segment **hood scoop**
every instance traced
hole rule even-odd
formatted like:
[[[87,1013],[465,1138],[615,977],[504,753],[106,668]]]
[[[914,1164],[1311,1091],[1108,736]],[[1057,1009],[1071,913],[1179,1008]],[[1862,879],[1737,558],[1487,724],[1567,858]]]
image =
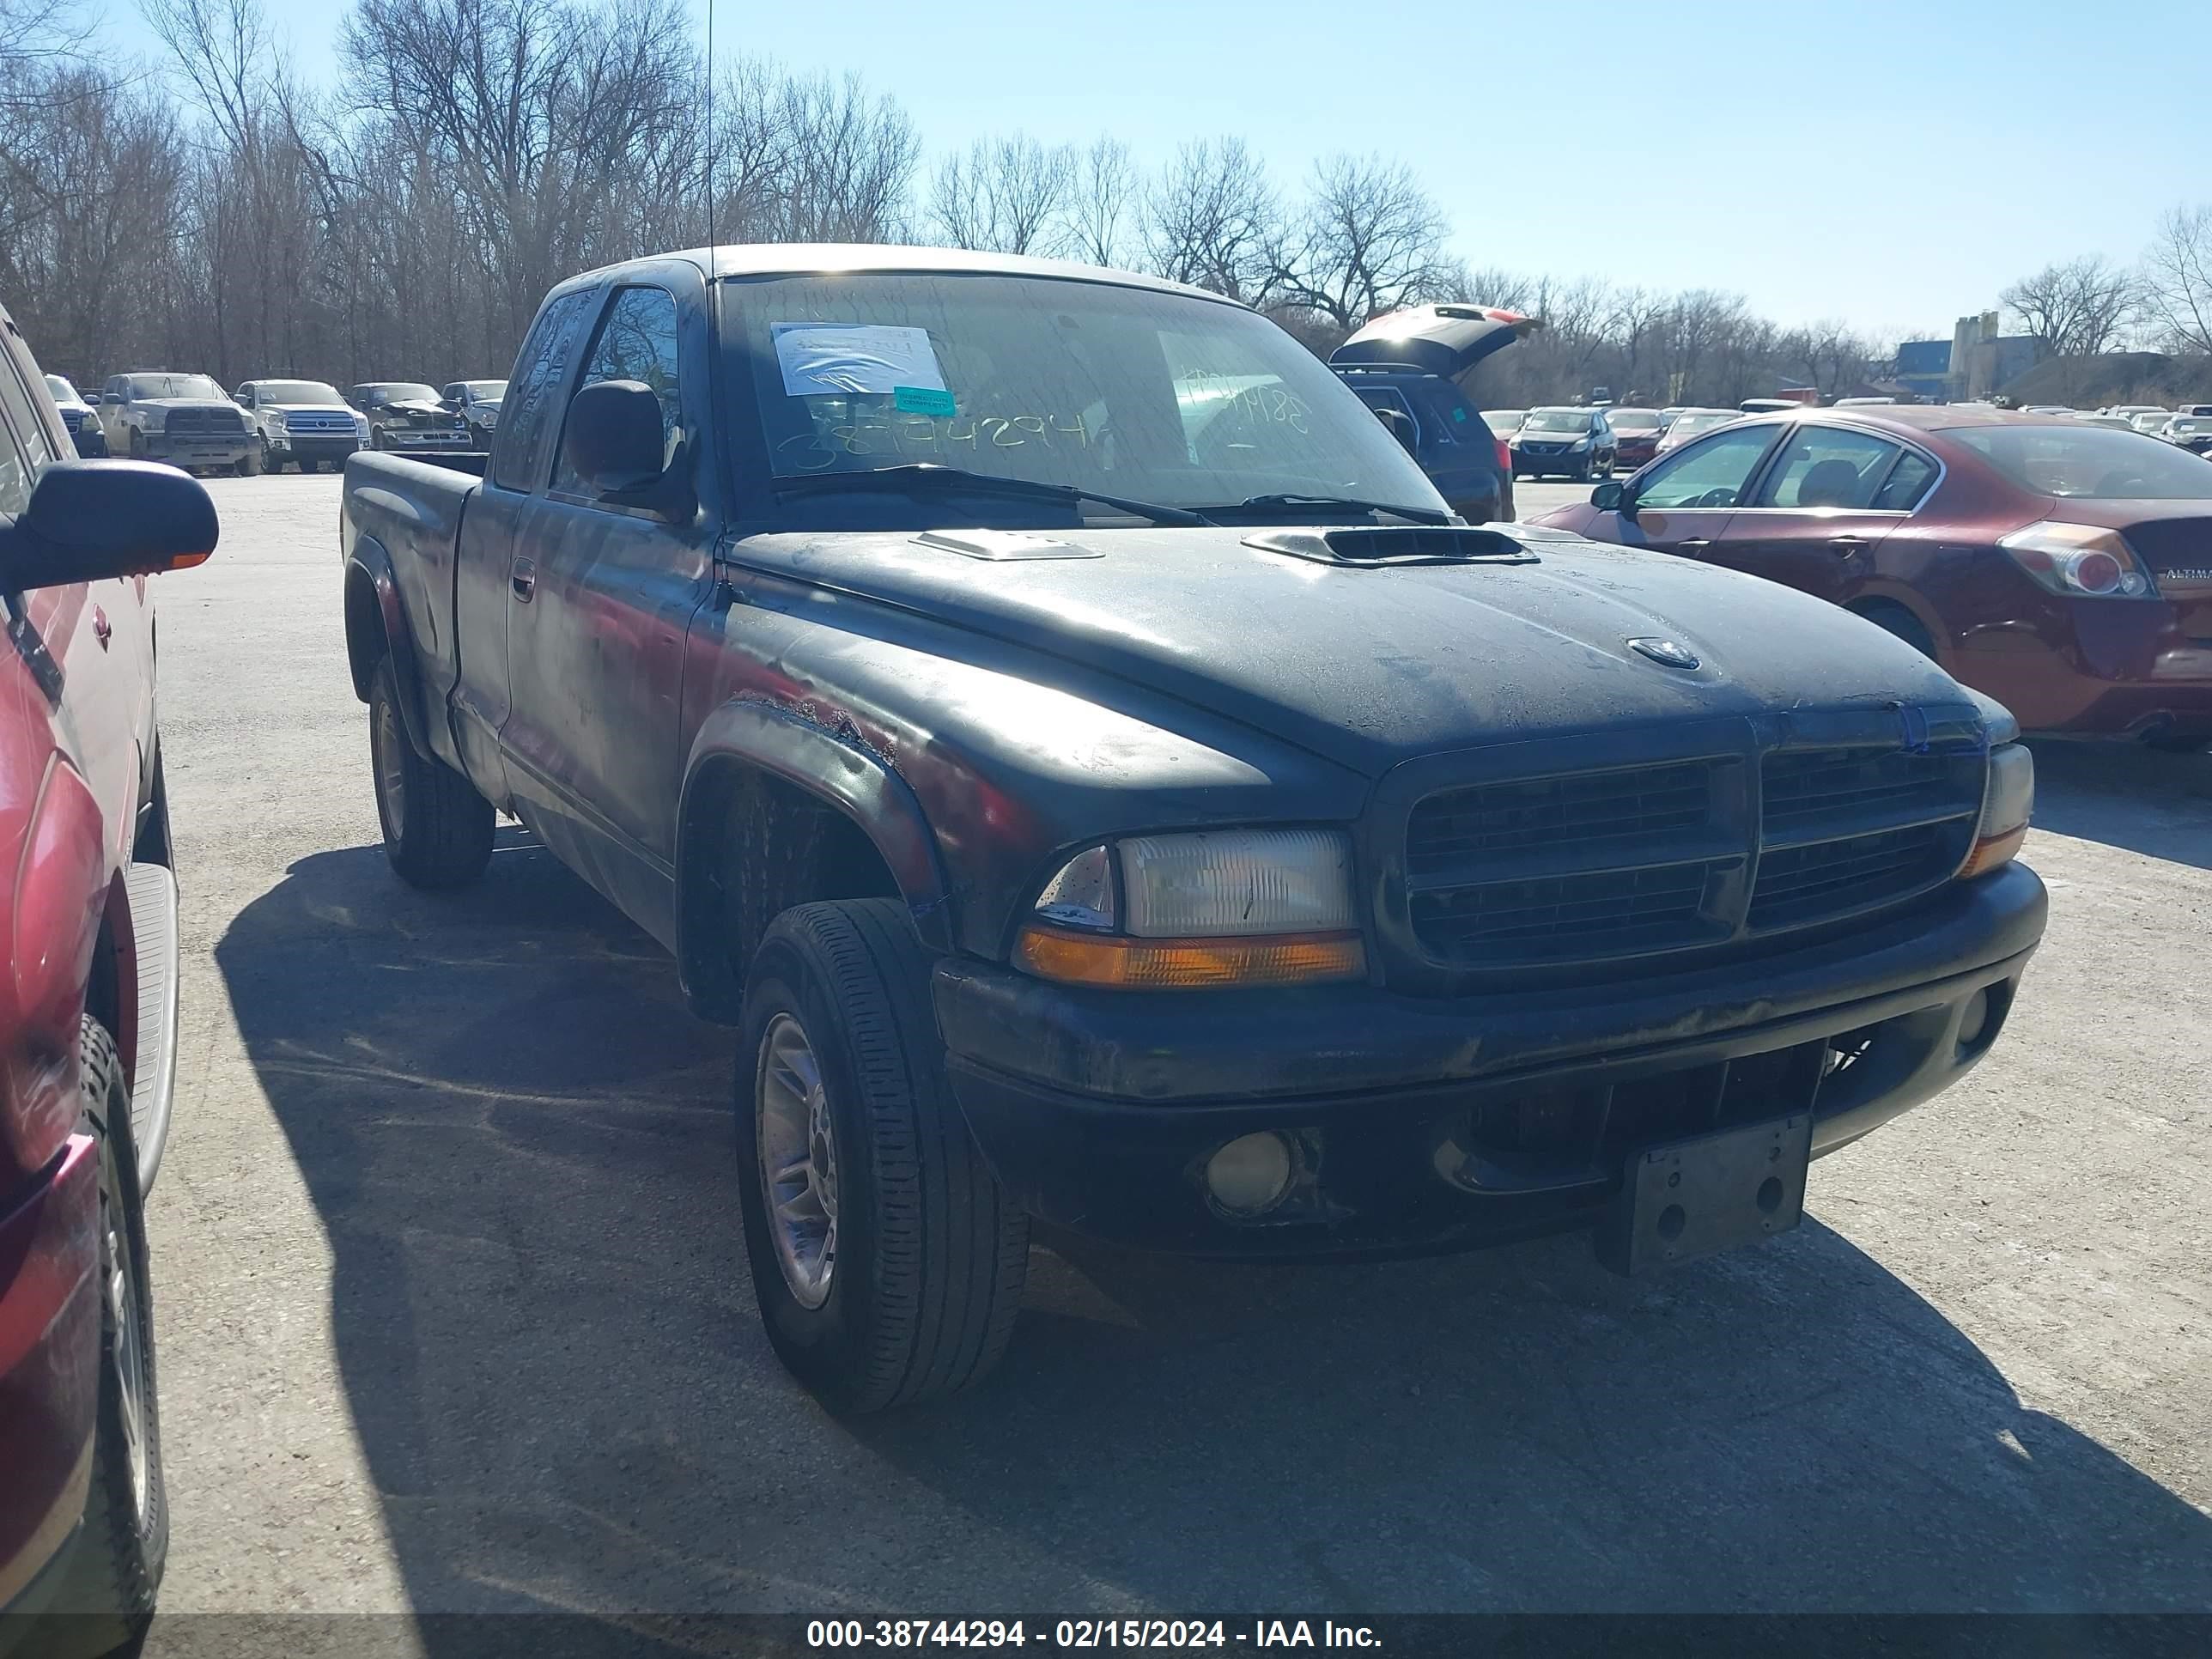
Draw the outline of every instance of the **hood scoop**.
[[[1047,536],[1028,532],[975,529],[950,531],[933,530],[914,537],[915,544],[987,562],[1012,562],[1044,560],[1095,559],[1103,556],[1097,550]]]
[[[1243,544],[1258,550],[1328,564],[1358,566],[1453,564],[1472,562],[1519,565],[1540,562],[1539,556],[1519,540],[1494,529],[1455,526],[1406,526],[1309,530],[1270,530],[1243,538]]]

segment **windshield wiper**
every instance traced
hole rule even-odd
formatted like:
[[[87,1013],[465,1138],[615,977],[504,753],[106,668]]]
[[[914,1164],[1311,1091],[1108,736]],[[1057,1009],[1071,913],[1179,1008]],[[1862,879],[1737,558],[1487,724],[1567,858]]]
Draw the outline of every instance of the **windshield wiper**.
[[[1206,526],[1212,521],[1188,509],[1110,495],[1080,487],[1010,477],[933,463],[912,463],[863,471],[817,472],[775,478],[773,487],[780,493],[818,494],[869,489],[937,489],[950,492],[963,491],[1075,505],[1086,500],[1165,525]]]
[[[1389,514],[1415,523],[1442,526],[1451,522],[1451,514],[1434,509],[1392,504],[1346,497],[1294,492],[1257,495],[1231,506],[1206,507],[1204,511],[1211,513],[1252,509],[1311,507],[1329,507]]]

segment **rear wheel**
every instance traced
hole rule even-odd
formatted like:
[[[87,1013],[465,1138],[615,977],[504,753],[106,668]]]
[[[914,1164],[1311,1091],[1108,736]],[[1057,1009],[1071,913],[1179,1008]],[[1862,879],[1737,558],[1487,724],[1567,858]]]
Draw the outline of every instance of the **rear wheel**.
[[[433,890],[464,885],[481,875],[491,855],[496,811],[464,776],[440,761],[421,757],[407,738],[390,657],[386,656],[377,669],[371,704],[371,751],[378,808],[385,849],[393,869],[411,885]]]
[[[747,979],[736,1092],[744,1230],[755,1292],[772,1346],[792,1373],[836,1412],[858,1414],[945,1395],[977,1381],[997,1362],[1010,1339],[1026,1275],[1028,1223],[993,1176],[951,1095],[928,987],[929,957],[898,900],[869,899],[808,904],[783,912],[769,929]]]
[[[80,1093],[83,1120],[100,1143],[99,1275],[101,1297],[98,1413],[89,1490],[82,1526],[52,1606],[52,1631],[36,1650],[71,1659],[137,1651],[144,1638],[166,1562],[169,1519],[161,1462],[151,1302],[143,1206],[124,1071],[113,1037],[88,1015],[81,1025]]]
[[[1936,643],[1927,629],[1912,612],[1893,602],[1877,601],[1853,608],[1856,614],[1885,629],[1933,660],[1937,657]]]

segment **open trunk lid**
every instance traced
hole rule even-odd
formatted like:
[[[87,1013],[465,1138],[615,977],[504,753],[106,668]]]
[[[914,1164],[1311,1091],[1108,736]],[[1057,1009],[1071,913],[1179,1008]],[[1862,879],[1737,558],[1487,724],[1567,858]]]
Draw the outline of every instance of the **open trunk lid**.
[[[1451,379],[1526,333],[1543,327],[1541,320],[1505,310],[1462,303],[1411,307],[1374,319],[1358,330],[1329,356],[1331,367],[1387,366],[1410,368]]]

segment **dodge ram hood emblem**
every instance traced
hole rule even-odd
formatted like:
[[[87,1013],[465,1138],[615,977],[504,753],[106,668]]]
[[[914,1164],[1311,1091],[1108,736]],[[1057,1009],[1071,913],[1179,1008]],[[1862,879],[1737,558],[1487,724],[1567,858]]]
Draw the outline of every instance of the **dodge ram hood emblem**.
[[[1700,659],[1686,647],[1670,639],[1650,637],[1630,638],[1626,642],[1632,649],[1650,660],[1665,666],[1686,670],[1696,670],[1700,665]]]

